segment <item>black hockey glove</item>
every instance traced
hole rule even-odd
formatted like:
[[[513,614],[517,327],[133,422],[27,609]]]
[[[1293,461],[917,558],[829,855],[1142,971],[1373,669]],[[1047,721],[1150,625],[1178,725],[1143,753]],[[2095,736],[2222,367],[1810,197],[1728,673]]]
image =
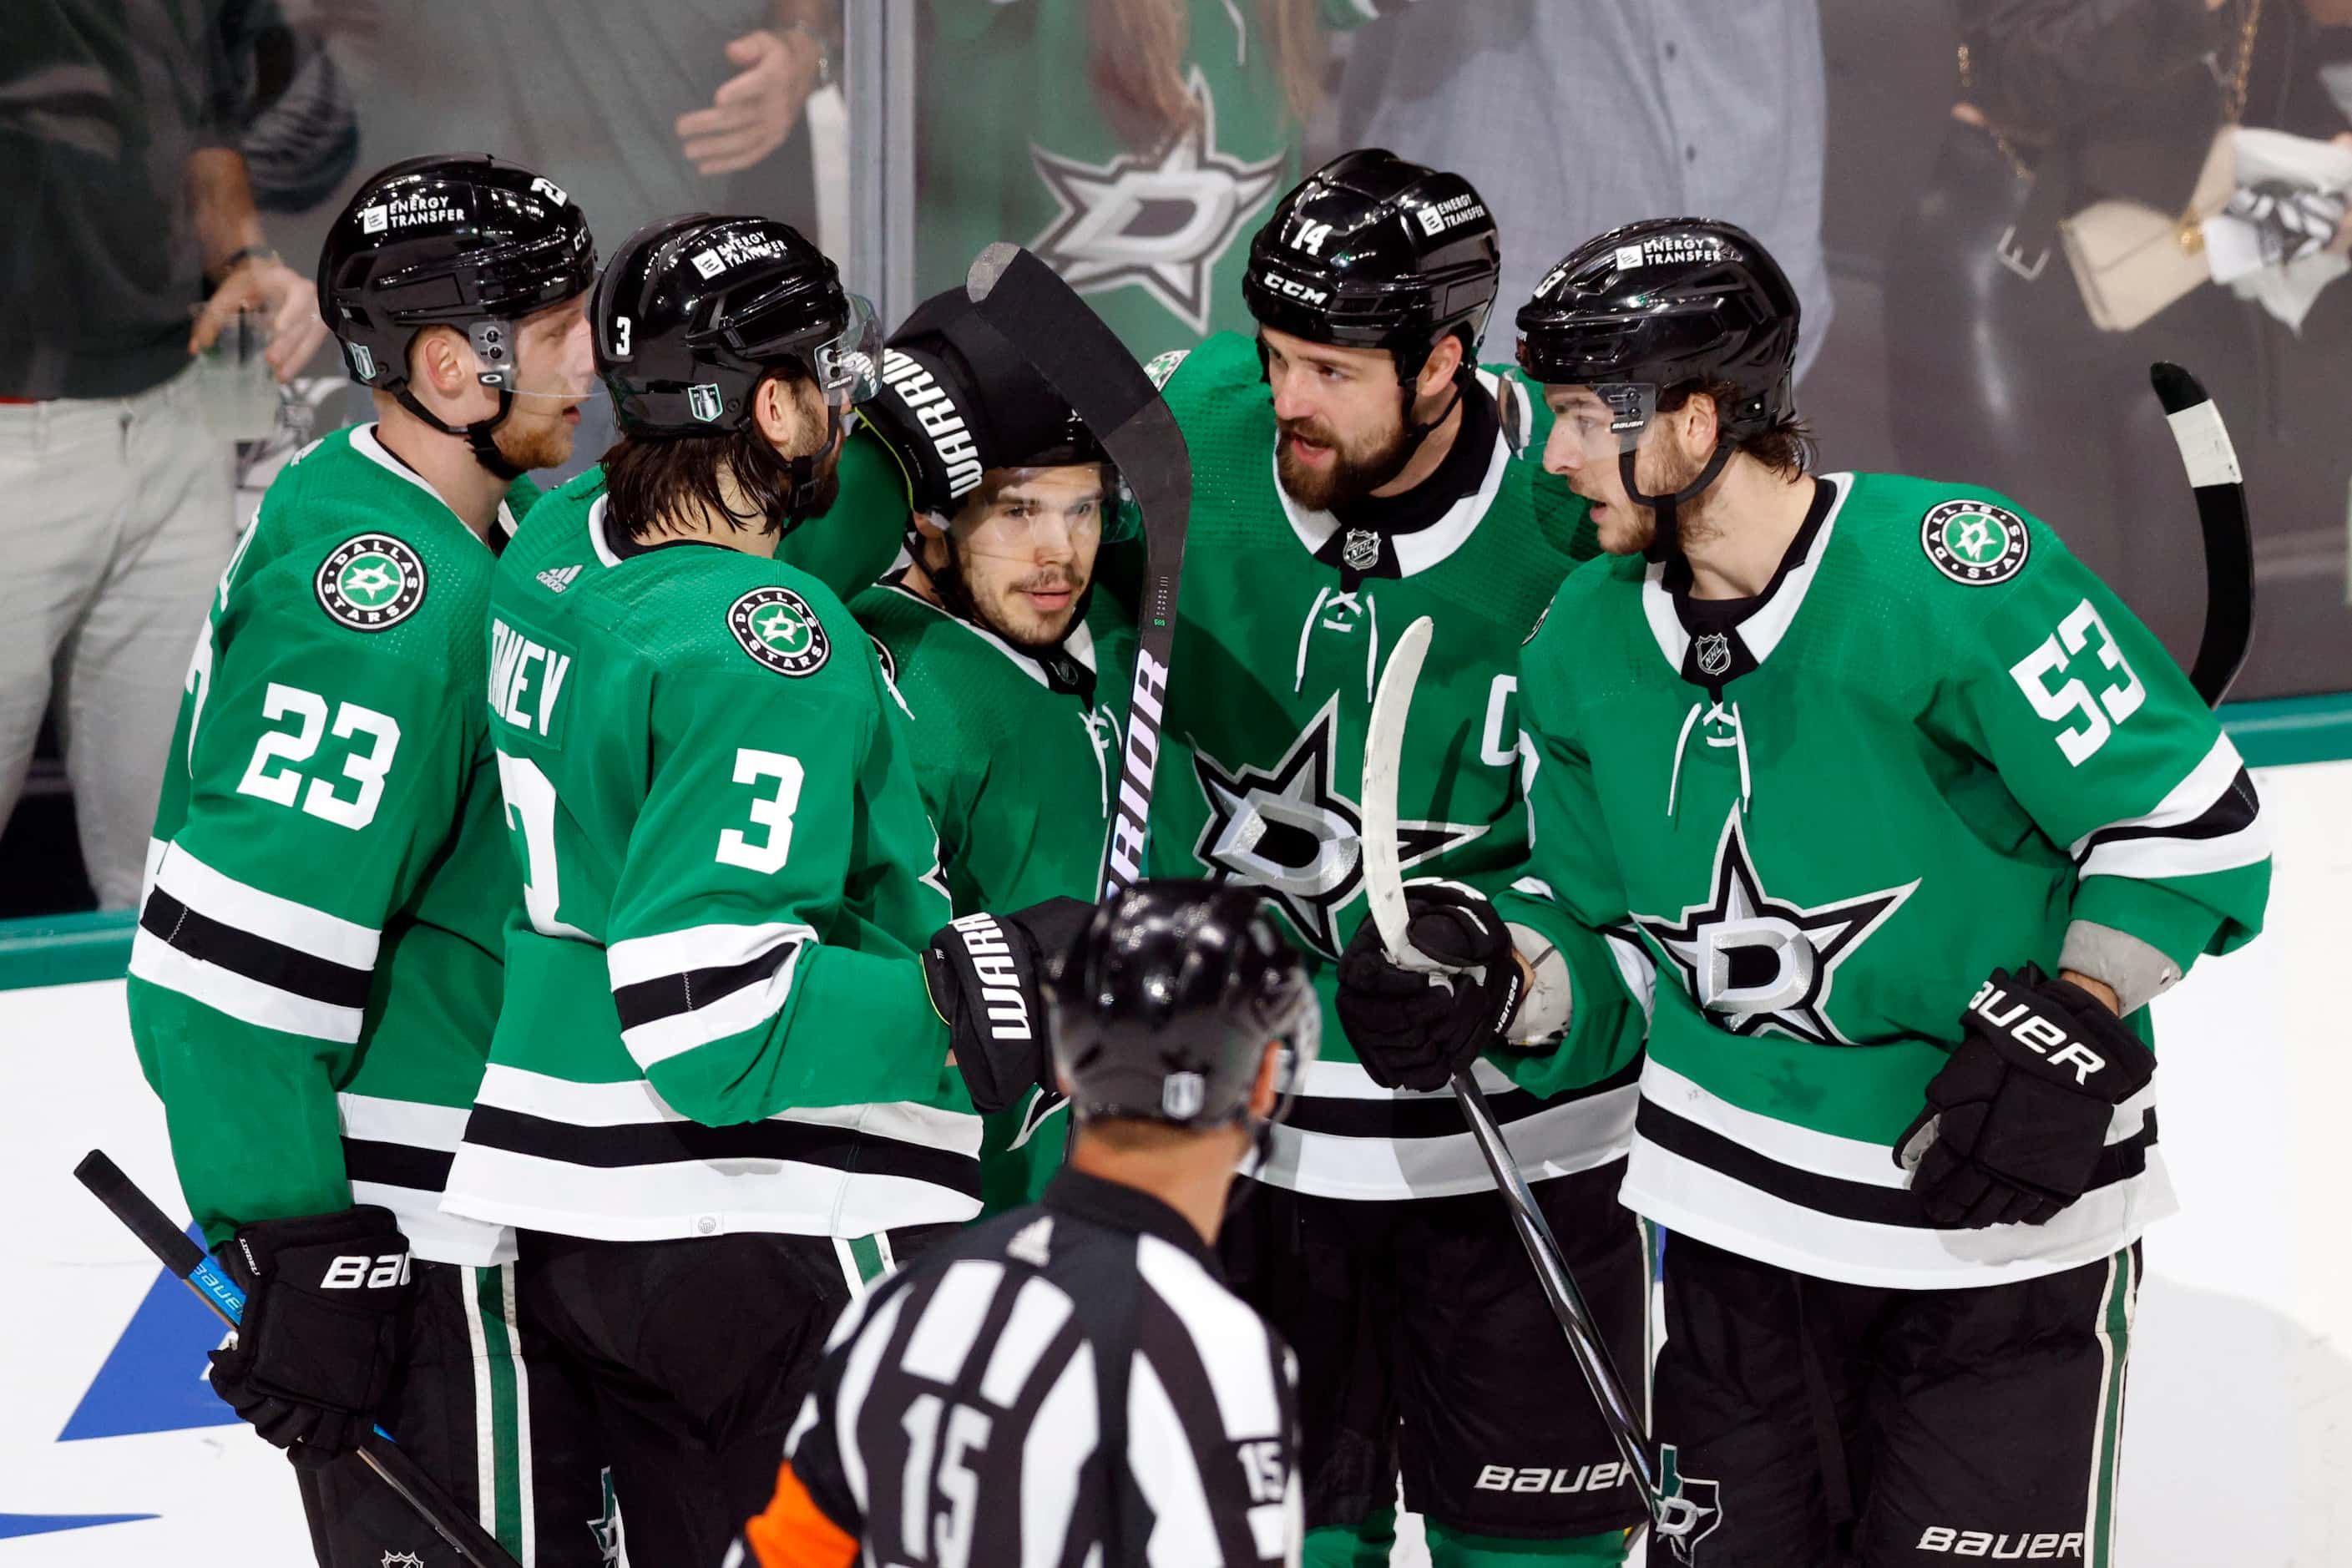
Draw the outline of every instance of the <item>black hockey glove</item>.
[[[368,1431],[389,1388],[399,1352],[403,1311],[412,1289],[408,1243],[388,1209],[361,1205],[340,1213],[251,1223],[241,1227],[216,1253],[247,1297],[234,1346],[211,1353],[213,1388],[262,1435],[299,1463],[324,1463],[355,1445]]]
[[[1447,967],[1440,973],[1405,969],[1391,961],[1374,921],[1362,921],[1340,959],[1336,1006],[1348,1037],[1369,1076],[1383,1087],[1427,1092],[1444,1087],[1454,1073],[1496,1042],[1521,1001],[1522,980],[1506,922],[1486,899],[1453,884],[1426,882],[1407,885],[1408,940],[1427,957]]]
[[[1018,1102],[1034,1084],[1053,1088],[1043,994],[1047,964],[1068,948],[1093,916],[1093,904],[1064,896],[1006,915],[976,913],[960,918],[932,935],[923,959],[933,1006],[949,1027],[954,1056],[976,1110],[988,1115]]]
[[[1975,1228],[2003,1223],[2045,1224],[2082,1194],[2095,1175],[2116,1106],[2145,1087],[2156,1069],[2154,1055],[2115,1015],[2082,988],[2027,964],[2014,975],[1996,969],[1961,1018],[1967,1035],[1927,1088],[1927,1106],[1895,1144],[1895,1161],[1915,1172],[1911,1186],[1934,1224]]]

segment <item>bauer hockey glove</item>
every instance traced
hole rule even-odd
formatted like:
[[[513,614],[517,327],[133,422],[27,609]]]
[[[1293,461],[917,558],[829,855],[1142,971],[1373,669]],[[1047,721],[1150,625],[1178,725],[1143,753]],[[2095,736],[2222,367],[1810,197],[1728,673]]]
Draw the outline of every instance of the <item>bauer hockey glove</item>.
[[[329,1215],[256,1222],[242,1226],[216,1252],[247,1297],[233,1345],[210,1354],[212,1387],[261,1435],[299,1463],[324,1463],[355,1445],[370,1430],[376,1408],[386,1396],[399,1354],[404,1312],[412,1290],[408,1244],[387,1208],[368,1205]]]
[[[922,959],[932,1004],[950,1031],[951,1048],[976,1110],[988,1115],[1014,1104],[1034,1085],[1052,1087],[1052,1065],[1045,1031],[1043,989],[1049,963],[1065,952],[1093,917],[1093,904],[1063,896],[1004,915],[976,913],[959,918],[932,935]]]
[[[1336,1006],[1350,1044],[1370,1078],[1383,1087],[1426,1092],[1444,1088],[1457,1071],[1496,1043],[1518,1007],[1523,982],[1507,923],[1486,899],[1457,884],[1431,881],[1407,884],[1408,941],[1423,954],[1445,967],[1437,973],[1405,969],[1391,960],[1374,921],[1361,921],[1340,960]]]
[[[1895,1161],[1914,1171],[1912,1185],[1929,1221],[1974,1229],[2000,1223],[2044,1224],[2084,1194],[2097,1173],[2116,1107],[2150,1082],[2156,1065],[2152,1052],[2109,1010],[2080,987],[2027,965],[2014,975],[1997,968],[1963,1015],[1964,1038],[1927,1088],[1927,1106],[1895,1144]]]

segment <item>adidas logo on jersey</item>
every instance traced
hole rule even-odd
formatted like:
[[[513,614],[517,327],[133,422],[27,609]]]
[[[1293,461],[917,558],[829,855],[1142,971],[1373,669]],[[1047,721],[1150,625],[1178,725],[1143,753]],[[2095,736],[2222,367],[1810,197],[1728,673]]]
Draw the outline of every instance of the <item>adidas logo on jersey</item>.
[[[1054,1222],[1050,1215],[1034,1220],[1018,1231],[1005,1245],[1006,1256],[1041,1268],[1050,1266],[1050,1240]]]
[[[560,594],[566,590],[583,569],[580,563],[548,569],[537,574],[537,580],[551,592]]]

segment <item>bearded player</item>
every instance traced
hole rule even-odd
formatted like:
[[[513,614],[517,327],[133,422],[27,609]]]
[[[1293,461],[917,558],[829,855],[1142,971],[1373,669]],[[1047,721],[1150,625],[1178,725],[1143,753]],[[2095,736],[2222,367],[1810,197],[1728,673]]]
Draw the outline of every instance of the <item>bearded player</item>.
[[[213,1388],[295,1459],[321,1564],[458,1561],[419,1519],[355,1462],[329,1464],[376,1423],[513,1554],[545,1564],[597,1564],[602,1492],[576,1400],[516,1305],[511,1233],[439,1212],[440,1190],[489,1047],[501,994],[501,919],[517,880],[499,844],[498,790],[483,710],[482,621],[496,555],[536,493],[524,472],[563,463],[593,374],[584,306],[595,263],[585,218],[559,188],[528,171],[480,156],[439,156],[396,164],[364,182],[329,234],[319,265],[320,302],[353,375],[373,392],[376,420],[315,441],[277,477],[225,574],[192,665],[155,832],[128,986],[134,1043],[167,1113],[183,1193],[248,1301],[236,1345],[213,1355]]]
[[[1287,924],[1328,1005],[1339,955],[1363,907],[1358,795],[1371,697],[1387,649],[1418,616],[1436,623],[1399,791],[1411,871],[1502,891],[1527,854],[1515,676],[1517,655],[1560,580],[1592,548],[1582,506],[1524,452],[1540,421],[1523,384],[1473,363],[1499,271],[1496,225],[1463,179],[1369,150],[1343,155],[1287,195],[1253,242],[1244,285],[1257,335],[1222,335],[1153,366],[1191,449],[1194,491],[1149,848],[1152,875],[1211,878],[1258,888]],[[1339,1017],[1241,1200],[1221,1248],[1239,1289],[1300,1352],[1308,1562],[1330,1564],[1385,1562],[1401,1467],[1406,1504],[1423,1515],[1438,1564],[1617,1562],[1640,1506],[1590,1401],[1441,1071],[1415,1073],[1404,1093],[1367,1075],[1350,1021]],[[1643,1016],[1604,938],[1580,930],[1546,947],[1514,1039],[1475,1069],[1622,1359],[1638,1354],[1642,1268],[1633,1221],[1616,1205]]]
[[[2112,1563],[2119,1428],[2144,1228],[2175,1206],[2158,1151],[2148,1006],[2201,955],[2240,947],[2259,930],[2270,879],[2267,832],[2243,763],[2165,649],[2044,524],[1991,489],[1892,475],[1810,473],[1790,388],[1800,311],[1784,275],[1751,237],[1727,223],[1667,218],[1605,234],[1564,258],[1518,315],[1521,360],[1558,414],[1546,462],[1591,500],[1608,558],[1572,575],[1521,665],[1527,732],[1538,761],[1532,876],[1558,899],[1458,900],[1439,913],[1489,980],[1453,977],[1470,994],[1540,950],[1531,931],[1634,925],[1662,973],[1624,1201],[1659,1231],[1665,1341],[1654,1370],[1655,1429],[1702,1516],[1689,1556],[1701,1565],[1932,1564],[1960,1557]],[[1427,989],[1360,930],[1344,967],[1349,1008],[1375,1014]],[[1476,1053],[1484,1037],[1437,1026],[1400,1060]]]
[[[860,409],[866,431],[849,445],[882,444],[905,475],[908,565],[852,601],[850,608],[877,641],[910,713],[913,767],[940,841],[941,866],[957,911],[1017,908],[1061,895],[1091,901],[1100,883],[1133,659],[1133,631],[1113,598],[1092,592],[1098,550],[1131,533],[1131,511],[1119,508],[1116,470],[1074,412],[975,311],[960,288],[923,302],[888,343],[877,395]],[[984,1202],[990,1213],[1036,1200],[1059,1166],[1067,1141],[1066,1100],[1041,1088],[988,1122],[982,1157]]]

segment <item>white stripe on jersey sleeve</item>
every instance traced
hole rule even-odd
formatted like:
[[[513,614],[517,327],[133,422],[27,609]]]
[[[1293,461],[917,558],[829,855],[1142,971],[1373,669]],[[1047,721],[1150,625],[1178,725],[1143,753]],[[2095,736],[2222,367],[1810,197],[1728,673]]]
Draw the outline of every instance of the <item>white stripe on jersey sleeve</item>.
[[[780,1012],[788,996],[800,953],[807,950],[800,944],[767,980],[731,991],[711,1005],[675,1014],[623,1030],[623,1043],[641,1068],[649,1069],[655,1065],[711,1042],[753,1028]]]
[[[380,931],[252,886],[216,870],[175,843],[170,846],[155,873],[155,885],[191,910],[222,924],[352,969],[372,972],[380,948]]]
[[[345,1137],[364,1142],[384,1142],[453,1153],[462,1140],[470,1108],[453,1107],[339,1091],[337,1098],[341,1133]]]
[[[357,1043],[362,1030],[365,1009],[326,1003],[301,996],[190,956],[143,928],[136,929],[127,973],[185,996],[239,1022],[291,1034],[344,1044]]]
[[[834,1412],[835,1441],[843,1476],[861,1518],[870,1516],[867,1468],[857,1437],[858,1419],[892,1334],[908,1290],[892,1291],[891,1297],[859,1336],[848,1356],[837,1391]]]
[[[1057,1568],[1064,1559],[1082,1469],[1100,1444],[1094,1354],[1091,1346],[1081,1342],[1032,1418],[1023,1446],[1021,1474],[1021,1568]],[[1087,1562],[1097,1562],[1102,1546],[1097,1541]]]
[[[1139,1350],[1133,1356],[1129,1380],[1128,1460],[1134,1481],[1155,1518],[1144,1561],[1153,1568],[1203,1568],[1223,1563],[1223,1554],[1197,1461],[1176,1407],[1147,1357]]]
[[[1271,1379],[1274,1360],[1265,1324],[1253,1310],[1213,1279],[1197,1260],[1159,1237],[1145,1234],[1138,1237],[1137,1266],[1143,1281],[1165,1300],[1190,1336],[1208,1378],[1227,1436],[1235,1441],[1284,1436],[1278,1395]]]
[[[729,968],[752,962],[790,940],[814,941],[818,933],[803,923],[777,921],[754,924],[711,923],[629,939],[612,944],[607,951],[608,973],[614,989],[703,969]]]
[[[1004,1276],[1003,1264],[992,1258],[960,1258],[950,1265],[935,1288],[899,1361],[902,1371],[940,1384],[952,1385],[960,1382],[965,1361]]]
[[[2119,828],[2162,829],[2192,824],[2223,799],[2245,764],[2227,735],[2219,737],[2205,757],[2147,813],[2104,824],[2070,845],[2070,855],[2082,862],[2081,876],[2105,875],[2143,879],[2197,875],[2254,864],[2270,855],[2269,824],[2259,810],[2247,826],[2219,837],[2184,838],[2157,834],[2092,845],[2098,836]]]
[[[652,1084],[641,1079],[599,1083],[579,1083],[494,1062],[487,1067],[475,1098],[478,1104],[518,1111],[577,1127],[602,1128],[690,1120],[667,1104]],[[859,1106],[787,1108],[767,1120],[839,1128],[977,1158],[982,1135],[980,1119],[976,1115],[907,1101]]]
[[[1000,1408],[1010,1409],[1016,1404],[1039,1360],[1066,1323],[1074,1309],[1068,1295],[1043,1277],[1033,1277],[1024,1282],[1006,1323],[998,1337],[980,1386],[981,1395]]]

